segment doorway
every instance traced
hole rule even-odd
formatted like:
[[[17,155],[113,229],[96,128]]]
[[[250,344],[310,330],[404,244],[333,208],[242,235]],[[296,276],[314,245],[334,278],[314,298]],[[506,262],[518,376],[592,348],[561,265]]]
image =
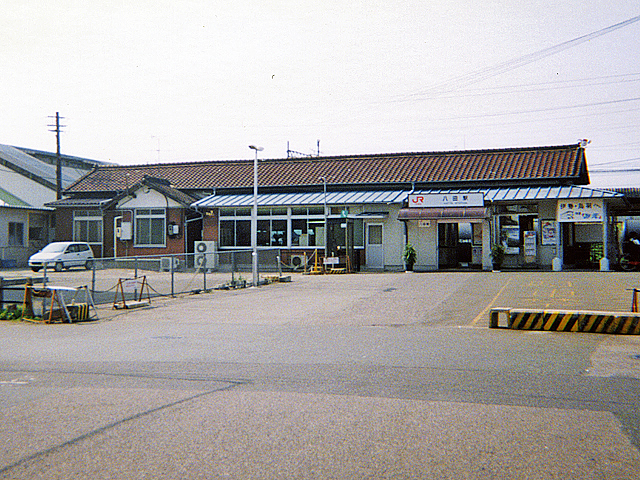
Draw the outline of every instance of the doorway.
[[[440,269],[464,267],[470,267],[472,263],[473,257],[472,239],[473,234],[471,223],[438,223],[438,265]]]
[[[383,243],[383,224],[367,224],[366,243],[366,262],[367,268],[374,269],[382,269],[384,266]]]

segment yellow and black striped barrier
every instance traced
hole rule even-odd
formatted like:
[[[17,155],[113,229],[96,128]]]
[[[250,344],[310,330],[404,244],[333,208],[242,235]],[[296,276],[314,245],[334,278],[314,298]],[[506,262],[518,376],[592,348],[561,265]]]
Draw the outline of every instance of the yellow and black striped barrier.
[[[554,331],[599,333],[640,335],[640,313],[628,312],[610,312],[588,311],[559,310],[525,309],[516,309],[496,308],[491,310],[490,328],[498,328],[499,318],[500,313],[506,314],[508,324],[507,328],[523,330]]]
[[[89,303],[79,303],[77,304],[72,304],[67,307],[72,318],[77,321],[83,321],[89,319]]]

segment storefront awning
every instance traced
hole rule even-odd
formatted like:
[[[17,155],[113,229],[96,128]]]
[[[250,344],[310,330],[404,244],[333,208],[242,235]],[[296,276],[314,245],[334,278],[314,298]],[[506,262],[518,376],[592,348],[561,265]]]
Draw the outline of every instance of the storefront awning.
[[[348,191],[344,192],[327,192],[326,195],[322,192],[258,194],[258,206],[274,206],[323,205],[325,202],[330,205],[369,204],[401,204],[408,195],[408,191]],[[191,205],[197,208],[214,208],[251,207],[253,203],[253,194],[232,194],[228,195],[211,195]]]
[[[485,219],[491,217],[485,207],[439,207],[435,208],[404,208],[399,211],[398,220],[436,220],[441,219],[456,220]]]

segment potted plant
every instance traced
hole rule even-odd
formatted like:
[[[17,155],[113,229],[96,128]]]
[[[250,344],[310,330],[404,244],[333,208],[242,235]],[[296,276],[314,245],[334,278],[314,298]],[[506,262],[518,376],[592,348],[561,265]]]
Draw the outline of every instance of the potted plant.
[[[412,271],[416,260],[417,253],[414,247],[409,243],[407,243],[404,248],[403,256],[402,257],[405,264],[406,271]]]
[[[493,269],[496,270],[500,269],[502,264],[504,260],[505,253],[505,249],[502,243],[497,243],[492,245],[491,250],[491,254],[493,266]]]

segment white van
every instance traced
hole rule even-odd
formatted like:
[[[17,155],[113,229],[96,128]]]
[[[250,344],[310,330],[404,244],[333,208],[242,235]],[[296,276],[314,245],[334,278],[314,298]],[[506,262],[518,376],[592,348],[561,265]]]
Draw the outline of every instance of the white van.
[[[48,268],[54,268],[58,272],[65,268],[77,266],[83,266],[87,269],[92,268],[93,253],[89,245],[83,242],[52,242],[39,252],[30,257],[28,263],[30,268],[35,272],[39,271],[46,264]]]

